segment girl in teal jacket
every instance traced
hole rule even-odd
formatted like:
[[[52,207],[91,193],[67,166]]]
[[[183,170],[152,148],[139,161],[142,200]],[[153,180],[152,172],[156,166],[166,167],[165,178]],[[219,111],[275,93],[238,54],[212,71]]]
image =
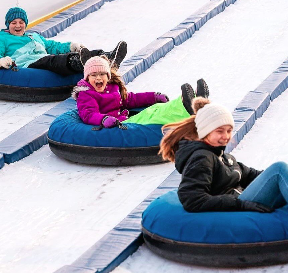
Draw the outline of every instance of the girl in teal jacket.
[[[62,75],[69,75],[81,72],[83,71],[83,64],[90,56],[106,55],[109,59],[113,59],[116,65],[119,67],[127,52],[127,45],[124,41],[119,42],[116,48],[110,52],[105,52],[102,50],[94,50],[90,52],[82,45],[71,42],[62,43],[46,39],[42,36],[36,33],[25,33],[28,22],[26,11],[18,7],[14,7],[9,9],[5,17],[5,24],[7,28],[0,31],[0,67],[8,69],[12,66],[13,62],[19,67],[44,69],[49,70]]]

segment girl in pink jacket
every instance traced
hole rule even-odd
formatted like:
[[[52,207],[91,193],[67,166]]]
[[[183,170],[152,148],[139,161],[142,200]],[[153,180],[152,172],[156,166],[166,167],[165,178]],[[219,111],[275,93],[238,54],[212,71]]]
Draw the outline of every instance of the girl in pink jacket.
[[[84,66],[84,78],[78,82],[76,87],[73,88],[72,97],[77,101],[78,114],[84,123],[92,125],[101,125],[106,128],[110,128],[118,125],[119,123],[128,119],[129,109],[140,107],[146,107],[154,104],[158,102],[164,103],[169,100],[167,96],[163,94],[154,92],[136,93],[128,92],[120,77],[113,68],[109,67],[108,59],[104,56],[99,57],[97,56],[88,59]]]

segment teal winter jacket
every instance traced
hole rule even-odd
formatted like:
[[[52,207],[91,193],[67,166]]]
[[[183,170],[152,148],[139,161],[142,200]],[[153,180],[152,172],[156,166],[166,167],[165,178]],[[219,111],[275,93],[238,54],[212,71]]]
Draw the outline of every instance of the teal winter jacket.
[[[62,43],[51,40],[46,39],[42,36],[36,33],[26,33],[22,36],[18,36],[10,34],[7,30],[0,30],[0,58],[8,56],[14,61],[18,67],[22,67],[26,68],[32,63],[33,63],[41,58],[50,54],[56,55],[59,54],[64,54],[70,52],[70,46],[71,42]]]

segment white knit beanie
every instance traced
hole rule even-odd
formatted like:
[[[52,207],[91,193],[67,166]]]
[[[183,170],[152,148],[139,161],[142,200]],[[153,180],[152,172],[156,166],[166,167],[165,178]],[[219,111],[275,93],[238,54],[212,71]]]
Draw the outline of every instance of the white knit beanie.
[[[202,139],[214,130],[219,127],[225,125],[231,125],[233,129],[234,127],[234,122],[233,117],[230,111],[226,108],[220,105],[213,103],[209,103],[205,105],[204,106],[204,107],[199,109],[196,114],[195,122],[199,138],[200,139]]]
[[[111,79],[111,72],[110,67],[108,61],[103,58],[99,57],[100,56],[96,56],[87,60],[87,61],[84,66],[84,79],[86,80],[89,74],[103,72],[108,74],[108,79]]]

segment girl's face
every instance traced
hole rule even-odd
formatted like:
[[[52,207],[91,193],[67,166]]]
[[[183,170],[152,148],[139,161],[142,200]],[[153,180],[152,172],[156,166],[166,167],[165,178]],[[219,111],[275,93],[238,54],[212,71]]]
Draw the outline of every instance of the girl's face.
[[[23,36],[25,32],[26,26],[25,22],[21,19],[20,18],[16,19],[10,22],[9,27],[9,32],[13,35],[19,36]]]
[[[215,147],[222,146],[226,146],[230,140],[232,135],[232,131],[233,129],[231,125],[224,125],[222,126],[217,128],[207,135],[204,139],[204,141],[210,145]]]
[[[88,77],[88,81],[94,88],[97,92],[104,92],[104,90],[108,82],[108,77],[107,73],[103,72],[96,73],[95,71],[95,73],[91,73]]]

